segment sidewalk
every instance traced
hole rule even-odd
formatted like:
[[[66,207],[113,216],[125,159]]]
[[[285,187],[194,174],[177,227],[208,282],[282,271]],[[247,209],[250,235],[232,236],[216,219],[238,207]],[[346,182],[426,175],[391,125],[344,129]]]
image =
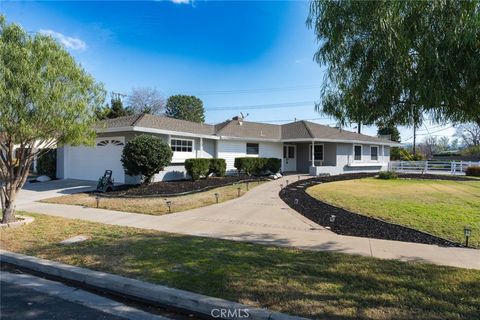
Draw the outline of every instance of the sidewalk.
[[[461,248],[442,247],[431,245],[384,240],[345,236],[338,235],[312,222],[287,206],[278,196],[281,184],[285,184],[287,179],[294,180],[296,175],[260,185],[242,197],[224,203],[163,216],[156,216],[66,205],[62,205],[23,201],[17,209],[62,217],[123,226],[127,226],[182,234],[240,241],[244,241],[310,250],[330,251],[406,261],[415,261],[466,268],[480,269],[480,250]]]

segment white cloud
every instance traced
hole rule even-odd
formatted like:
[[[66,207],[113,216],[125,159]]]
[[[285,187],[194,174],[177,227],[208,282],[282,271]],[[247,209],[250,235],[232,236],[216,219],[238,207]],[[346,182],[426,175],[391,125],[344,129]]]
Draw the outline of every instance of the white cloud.
[[[74,50],[78,50],[82,51],[86,49],[87,47],[86,43],[82,40],[78,38],[70,37],[58,32],[51,30],[47,30],[41,29],[43,30],[39,30],[39,33],[49,35],[55,38],[67,48]]]

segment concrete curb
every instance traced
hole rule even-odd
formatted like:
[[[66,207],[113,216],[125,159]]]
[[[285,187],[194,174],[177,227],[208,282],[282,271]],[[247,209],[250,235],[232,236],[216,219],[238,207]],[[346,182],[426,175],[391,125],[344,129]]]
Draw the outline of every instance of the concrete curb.
[[[151,314],[125,305],[107,298],[82,290],[72,287],[67,286],[61,283],[44,279],[26,274],[15,274],[8,272],[2,272],[1,281],[13,284],[21,287],[26,288],[71,302],[115,316],[130,320],[170,320],[170,318],[158,315]]]
[[[254,308],[238,303],[159,285],[149,283],[112,274],[96,271],[11,252],[0,249],[0,261],[6,263],[48,275],[87,285],[94,288],[130,297],[136,300],[152,304],[186,310],[208,318],[229,319],[268,320],[306,320],[307,318],[292,316],[282,313],[270,311],[266,309]]]

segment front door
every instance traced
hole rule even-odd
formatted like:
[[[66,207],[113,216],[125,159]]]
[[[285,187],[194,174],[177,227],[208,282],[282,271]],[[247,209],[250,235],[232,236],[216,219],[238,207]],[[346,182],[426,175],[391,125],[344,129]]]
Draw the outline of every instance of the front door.
[[[296,171],[296,146],[294,145],[284,145],[283,148],[283,171],[286,172],[292,171]]]

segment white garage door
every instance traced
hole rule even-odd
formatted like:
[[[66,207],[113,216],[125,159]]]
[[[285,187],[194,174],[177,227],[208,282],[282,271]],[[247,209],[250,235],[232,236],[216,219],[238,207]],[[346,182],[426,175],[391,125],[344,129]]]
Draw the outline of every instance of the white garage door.
[[[109,137],[96,139],[95,147],[86,147],[82,146],[76,147],[68,147],[67,173],[66,177],[73,179],[77,179],[97,181],[104,174],[105,170],[112,170],[115,183],[124,183],[124,171],[120,160],[125,142],[124,137]]]

